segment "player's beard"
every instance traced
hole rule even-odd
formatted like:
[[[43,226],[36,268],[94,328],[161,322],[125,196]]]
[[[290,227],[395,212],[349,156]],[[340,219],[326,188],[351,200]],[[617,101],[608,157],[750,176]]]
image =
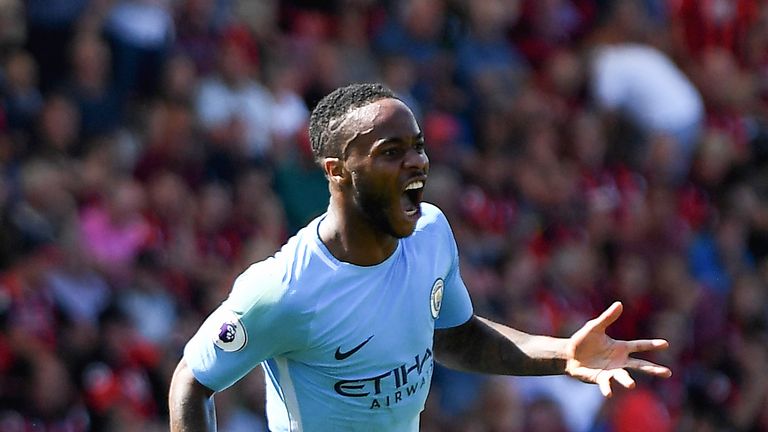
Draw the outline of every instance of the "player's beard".
[[[371,224],[374,228],[386,234],[396,238],[400,238],[407,237],[411,233],[398,233],[392,222],[392,218],[399,209],[394,207],[398,202],[387,196],[385,192],[381,191],[375,191],[374,187],[368,185],[363,182],[356,184],[354,198],[355,202],[364,216]]]

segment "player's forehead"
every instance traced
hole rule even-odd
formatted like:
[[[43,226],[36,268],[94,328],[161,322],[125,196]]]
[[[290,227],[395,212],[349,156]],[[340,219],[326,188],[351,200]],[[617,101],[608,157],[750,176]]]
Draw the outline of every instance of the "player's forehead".
[[[384,117],[399,114],[411,114],[410,110],[406,104],[397,98],[382,98],[370,102],[361,106],[353,108],[348,112],[347,116],[369,116],[371,115]]]
[[[415,136],[421,132],[410,108],[404,103],[398,99],[392,98],[384,98],[353,109],[342,119],[343,127],[346,132],[354,136],[368,135],[391,134],[410,136]]]

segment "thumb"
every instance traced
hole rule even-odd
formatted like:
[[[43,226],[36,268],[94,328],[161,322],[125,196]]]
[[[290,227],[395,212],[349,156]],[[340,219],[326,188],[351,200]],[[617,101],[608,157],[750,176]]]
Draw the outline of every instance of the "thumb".
[[[605,332],[606,328],[615,322],[623,312],[623,306],[621,302],[617,301],[610,306],[599,316],[591,321],[592,327],[597,330]]]

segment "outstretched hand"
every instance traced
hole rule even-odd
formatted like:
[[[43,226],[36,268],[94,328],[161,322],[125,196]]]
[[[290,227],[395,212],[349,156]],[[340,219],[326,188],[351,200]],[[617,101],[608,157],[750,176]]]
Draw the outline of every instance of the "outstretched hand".
[[[668,341],[661,339],[622,341],[613,339],[606,335],[605,330],[611,324],[621,315],[624,306],[619,302],[615,302],[598,317],[589,321],[569,338],[566,348],[566,373],[584,382],[597,384],[602,394],[606,397],[612,396],[611,381],[615,381],[626,388],[634,388],[635,382],[626,369],[632,369],[655,376],[666,378],[670,377],[672,373],[670,369],[643,359],[633,358],[629,355],[636,352],[653,351],[668,348]]]

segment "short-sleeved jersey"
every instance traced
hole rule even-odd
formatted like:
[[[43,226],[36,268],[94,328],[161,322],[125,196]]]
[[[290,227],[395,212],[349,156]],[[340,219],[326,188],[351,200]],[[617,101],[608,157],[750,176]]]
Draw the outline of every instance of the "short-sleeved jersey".
[[[261,363],[267,378],[267,415],[271,431],[416,431],[430,386],[434,357],[432,349],[434,329],[461,325],[472,316],[472,308],[468,293],[459,273],[457,247],[446,218],[436,206],[422,203],[422,214],[412,235],[399,240],[396,250],[384,261],[374,266],[360,266],[338,261],[320,240],[318,230],[322,215],[301,230],[274,256],[253,265],[237,278],[229,297],[208,318],[185,348],[184,357],[198,382],[216,391],[227,388]]]

